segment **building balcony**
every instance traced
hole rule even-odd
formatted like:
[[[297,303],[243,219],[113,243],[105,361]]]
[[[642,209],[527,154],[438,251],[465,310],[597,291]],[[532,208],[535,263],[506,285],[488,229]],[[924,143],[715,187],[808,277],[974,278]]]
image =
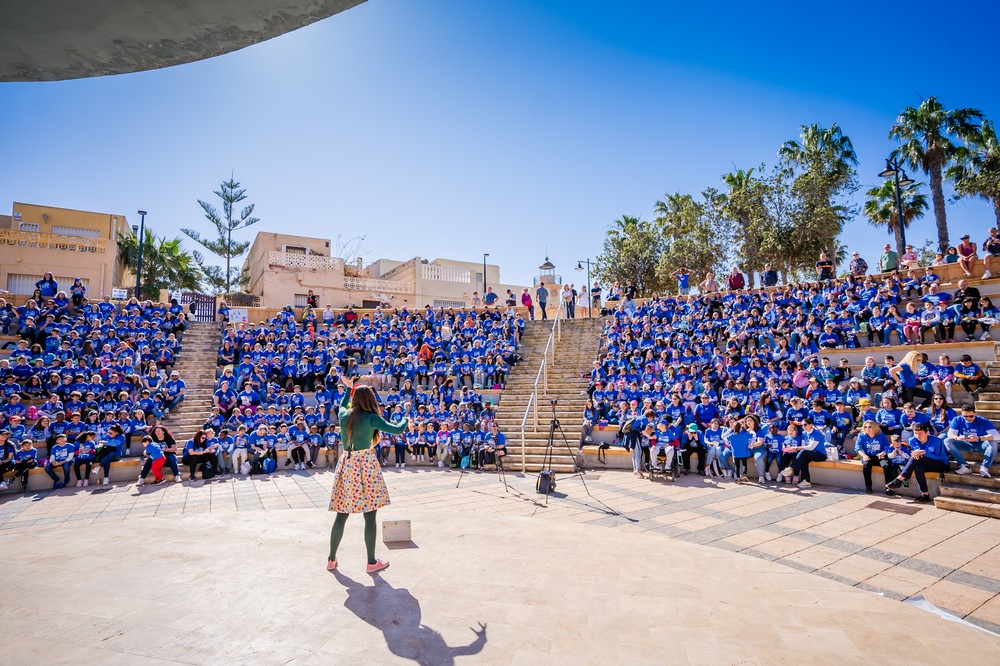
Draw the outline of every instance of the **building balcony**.
[[[328,257],[320,255],[299,254],[272,251],[267,254],[269,267],[279,267],[293,269],[326,270],[343,271],[344,264],[342,259],[338,257]]]
[[[76,252],[105,253],[107,240],[102,238],[89,238],[77,236],[61,235],[0,229],[0,246],[9,246],[25,248],[34,248]]]
[[[408,282],[378,279],[345,276],[344,281],[344,289],[351,291],[360,291],[371,292],[376,295],[383,294],[411,294],[415,293],[415,286],[413,282]]]
[[[471,284],[472,280],[471,271],[467,269],[464,269],[426,264],[421,266],[423,280],[452,282],[464,284]]]

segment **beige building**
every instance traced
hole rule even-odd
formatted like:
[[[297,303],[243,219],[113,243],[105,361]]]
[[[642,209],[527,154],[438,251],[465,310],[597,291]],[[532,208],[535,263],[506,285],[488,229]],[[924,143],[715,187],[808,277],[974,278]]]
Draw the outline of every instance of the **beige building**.
[[[11,216],[0,215],[0,287],[12,294],[30,296],[45,272],[52,272],[61,290],[68,292],[74,278],[79,277],[87,288],[88,297],[97,298],[122,285],[128,278],[117,258],[117,239],[120,232],[131,235],[132,231],[124,215],[91,212],[14,202]]]
[[[251,247],[245,265],[249,275],[248,292],[260,297],[262,307],[304,306],[309,289],[318,296],[319,305],[373,307],[380,305],[391,307],[461,307],[468,306],[474,292],[483,293],[483,263],[441,259],[428,260],[417,256],[405,261],[380,259],[364,266],[360,260],[355,265],[346,265],[342,259],[330,256],[330,240],[259,231]],[[499,265],[486,263],[486,283],[499,297],[498,303],[502,304],[507,288],[519,295],[525,285],[501,284]]]

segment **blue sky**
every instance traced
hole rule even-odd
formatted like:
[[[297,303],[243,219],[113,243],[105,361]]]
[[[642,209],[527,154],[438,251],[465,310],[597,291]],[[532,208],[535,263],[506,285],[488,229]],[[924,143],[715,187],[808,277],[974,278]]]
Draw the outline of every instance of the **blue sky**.
[[[365,259],[444,256],[475,261],[489,251],[505,282],[528,282],[547,253],[567,279],[583,284],[585,276],[569,270],[577,260],[598,255],[606,228],[623,213],[651,218],[655,202],[669,192],[699,192],[733,169],[773,162],[781,142],[797,137],[800,124],[838,122],[855,143],[862,186],[873,186],[891,148],[886,131],[900,109],[935,94],[949,107],[975,106],[1000,119],[996,49],[988,29],[1000,16],[996,4],[977,0],[961,4],[962,16],[943,16],[941,3],[911,1],[891,17],[892,6],[853,2],[805,7],[797,3],[693,3],[526,0],[370,0],[356,8],[285,36],[222,57],[153,72],[56,83],[0,84],[0,130],[6,155],[0,169],[0,211],[14,200],[129,215],[148,209],[147,221],[159,234],[178,235],[181,226],[209,231],[195,200],[204,199],[234,170],[263,221],[255,228],[346,240],[364,233]],[[980,241],[995,218],[986,202],[964,201],[947,206],[953,239],[967,231]],[[885,237],[861,220],[849,224],[842,239],[873,261]],[[931,213],[907,235],[912,240],[934,236]],[[933,36],[943,41],[933,53],[922,47]]]

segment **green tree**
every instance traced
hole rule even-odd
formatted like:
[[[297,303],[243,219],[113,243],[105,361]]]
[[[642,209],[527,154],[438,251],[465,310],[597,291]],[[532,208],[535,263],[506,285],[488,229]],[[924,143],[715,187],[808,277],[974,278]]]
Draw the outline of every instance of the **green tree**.
[[[889,138],[901,143],[892,155],[914,169],[920,169],[928,175],[938,235],[938,245],[941,252],[946,252],[949,245],[949,239],[943,185],[945,169],[959,157],[959,146],[954,142],[970,140],[978,131],[983,115],[980,110],[973,108],[947,109],[934,97],[929,97],[917,107],[905,107],[889,131]]]
[[[247,199],[245,191],[232,175],[229,181],[224,181],[214,193],[222,202],[222,214],[208,202],[198,200],[207,220],[214,226],[218,236],[214,239],[203,238],[198,231],[184,227],[181,231],[213,254],[225,259],[225,269],[212,265],[207,265],[200,253],[195,253],[195,258],[204,272],[208,286],[218,291],[230,294],[233,283],[241,284],[241,269],[232,266],[232,260],[244,254],[251,245],[251,241],[237,241],[233,239],[233,232],[245,229],[259,222],[259,218],[253,217],[254,204],[247,205],[236,214],[236,205]]]
[[[846,222],[857,214],[857,210],[850,202],[850,198],[858,188],[856,168],[858,161],[850,139],[835,122],[830,128],[823,128],[816,124],[801,126],[800,140],[786,141],[779,150],[779,159],[794,177],[793,185],[795,193],[800,199],[805,213],[810,219],[807,226],[818,235],[819,249],[826,250],[833,259],[836,255],[837,240]],[[815,261],[818,251],[810,257],[800,257],[801,261]]]
[[[997,222],[1000,228],[1000,147],[994,123],[985,119],[978,131],[968,137],[969,146],[959,146],[956,152],[955,164],[946,171],[946,177],[953,181],[958,196],[970,196],[984,199],[992,204]]]
[[[142,247],[142,268],[141,283],[144,295],[156,298],[160,290],[195,290],[199,288],[202,275],[197,264],[192,255],[182,249],[180,238],[168,239],[156,236],[148,226],[144,232]],[[135,273],[137,269],[139,242],[137,236],[130,234],[119,234],[117,246],[118,258],[124,267]]]
[[[710,188],[703,193],[701,202],[690,195],[677,193],[666,195],[665,200],[656,202],[656,217],[654,221],[663,238],[663,249],[657,268],[658,282],[666,286],[669,292],[676,283],[674,273],[681,268],[686,268],[691,272],[695,283],[703,279],[708,272],[717,272],[723,256],[719,249],[724,224],[721,212],[724,202],[724,196],[716,190]]]
[[[635,286],[638,295],[643,296],[662,291],[665,285],[656,272],[663,252],[664,240],[661,231],[654,225],[635,217],[624,215],[616,221],[607,232],[601,253],[597,258],[597,266],[595,273],[598,279],[608,285],[614,282],[623,284],[630,279]]]
[[[719,245],[732,248],[731,256],[726,259],[737,265],[748,277],[748,285],[752,288],[755,283],[755,277],[772,258],[767,248],[771,240],[772,228],[764,204],[764,183],[754,175],[755,168],[745,170],[740,169],[724,175],[721,179],[728,188],[724,195],[722,213],[729,224],[724,233],[720,234]],[[762,164],[756,170],[762,174],[766,167]]]
[[[900,189],[903,212],[903,223],[901,228],[898,218],[895,193],[895,185],[892,179],[887,179],[880,185],[870,189],[866,192],[867,197],[862,210],[872,226],[885,227],[894,235],[897,253],[902,256],[903,250],[902,230],[908,228],[912,221],[923,218],[928,206],[927,197],[919,191],[923,184],[918,182]]]

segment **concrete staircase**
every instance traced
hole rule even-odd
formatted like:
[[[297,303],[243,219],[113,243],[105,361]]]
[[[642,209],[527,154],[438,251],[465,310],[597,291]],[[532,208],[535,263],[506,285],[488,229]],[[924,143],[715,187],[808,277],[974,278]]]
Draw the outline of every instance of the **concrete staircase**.
[[[953,473],[946,473],[940,489],[940,495],[934,499],[935,506],[941,509],[1000,519],[1000,464],[995,460],[989,471],[994,478],[986,479],[975,473],[968,475],[960,475]],[[995,425],[1000,422],[1000,343],[994,346],[997,359],[985,364],[984,369],[990,378],[990,384],[984,388],[976,402],[977,414],[989,419]],[[982,455],[977,453],[965,453],[966,460],[978,463],[982,461]]]
[[[555,340],[555,359],[548,368],[548,391],[543,391],[539,382],[538,423],[537,429],[530,414],[525,428],[524,471],[537,472],[545,467],[550,422],[554,411],[569,442],[570,453],[557,431],[550,468],[557,472],[570,473],[577,471],[576,453],[579,442],[588,381],[584,375],[591,369],[598,350],[601,319],[561,320],[561,340]],[[541,364],[546,343],[550,335],[552,321],[537,321],[527,322],[520,352],[524,358],[511,372],[496,413],[499,429],[507,435],[509,455],[506,462],[508,470],[519,470],[521,466],[521,425]]]
[[[196,322],[190,324],[184,335],[182,351],[174,369],[178,371],[185,384],[185,399],[162,420],[180,446],[187,442],[208,418],[213,405],[213,395],[215,386],[218,351],[221,345],[221,325],[213,322]]]

